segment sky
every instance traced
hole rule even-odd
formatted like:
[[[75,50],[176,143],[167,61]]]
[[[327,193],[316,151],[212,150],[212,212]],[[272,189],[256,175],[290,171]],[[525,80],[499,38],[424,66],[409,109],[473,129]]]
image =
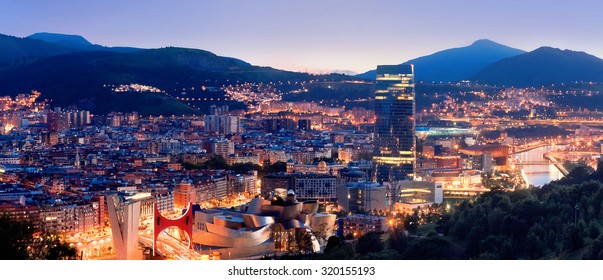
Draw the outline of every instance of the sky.
[[[397,64],[444,49],[465,46],[479,39],[489,39],[512,47],[530,51],[542,46],[546,46],[583,51],[603,58],[603,15],[603,0],[413,0],[305,0],[301,1],[273,0],[174,0],[170,1],[148,0],[141,1],[121,0],[86,1],[64,0],[0,0],[0,33],[20,37],[24,37],[37,32],[49,32],[81,35],[93,43],[108,46],[128,46],[146,48],[173,46],[203,49],[219,55],[239,58],[253,64],[287,70],[309,72],[352,71],[358,73],[373,69],[380,64]]]

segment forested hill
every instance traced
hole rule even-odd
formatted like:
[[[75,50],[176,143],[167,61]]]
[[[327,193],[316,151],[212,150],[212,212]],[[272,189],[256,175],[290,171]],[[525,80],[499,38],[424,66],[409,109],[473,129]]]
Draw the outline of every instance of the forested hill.
[[[540,188],[533,188],[511,192],[494,191],[483,195],[473,202],[463,202],[453,211],[444,215],[438,225],[438,230],[453,241],[464,246],[466,258],[486,259],[603,259],[603,237],[600,232],[603,221],[603,167],[592,173],[582,167],[577,167],[563,180],[555,181]]]

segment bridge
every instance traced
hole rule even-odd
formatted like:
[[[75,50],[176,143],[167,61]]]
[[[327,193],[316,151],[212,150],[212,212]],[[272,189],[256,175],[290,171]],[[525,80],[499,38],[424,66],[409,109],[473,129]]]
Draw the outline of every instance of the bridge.
[[[144,233],[139,234],[138,238],[138,242],[140,246],[151,252],[150,256],[153,256],[153,251],[156,256],[167,259],[186,260],[198,260],[202,258],[200,254],[192,249],[188,248],[188,245],[183,243],[175,237],[163,231],[163,237],[161,240],[157,240],[156,246],[154,252],[153,249],[154,240],[152,235],[148,235]]]
[[[556,158],[551,155],[550,153],[546,153],[542,156],[546,159],[547,159],[553,163],[557,168],[563,175],[563,176],[567,176],[569,173],[569,172],[562,164],[558,162]]]
[[[529,151],[535,149],[549,146],[552,144],[542,143],[537,143],[535,144],[533,143],[531,144],[515,146],[514,146],[510,155],[517,154]]]
[[[535,165],[548,165],[552,164],[550,161],[546,160],[532,160],[530,161],[519,161],[514,165],[518,166]]]
[[[509,155],[517,154],[529,151],[535,149],[544,147],[549,146],[559,146],[568,145],[567,141],[565,141],[557,143],[544,142],[540,141],[535,141],[537,142],[534,142],[522,145],[513,146],[512,150]]]
[[[515,164],[515,165],[519,167],[528,166],[547,166],[552,164],[566,177],[569,173],[565,167],[560,163],[549,153],[545,153],[542,160],[533,160],[523,161],[518,159]]]

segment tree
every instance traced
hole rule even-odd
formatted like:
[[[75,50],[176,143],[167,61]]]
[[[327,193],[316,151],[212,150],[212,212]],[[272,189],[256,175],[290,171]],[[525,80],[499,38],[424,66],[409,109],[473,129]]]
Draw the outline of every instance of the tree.
[[[76,250],[61,240],[58,235],[46,232],[36,232],[32,223],[28,221],[16,220],[10,218],[3,215],[0,219],[0,259],[9,260],[55,260],[76,259]]]
[[[210,159],[200,164],[200,168],[205,169],[220,169],[225,170],[230,169],[230,167],[227,163],[225,159],[220,155],[216,155]]]
[[[391,234],[389,239],[388,240],[389,244],[389,248],[396,250],[398,253],[402,254],[408,247],[409,242],[409,238],[405,232],[403,230],[399,229],[395,229]]]
[[[335,236],[332,236],[328,239],[326,247],[323,254],[317,258],[321,259],[334,260],[340,260],[351,259],[354,255],[354,250],[352,245],[339,238]]]
[[[67,243],[61,241],[57,235],[51,234],[46,234],[33,246],[31,246],[30,255],[31,259],[40,260],[62,260],[75,259],[77,255],[75,249],[70,247]]]
[[[286,168],[287,166],[286,162],[282,162],[280,161],[268,166],[266,171],[269,173],[275,173],[286,172]]]
[[[593,238],[593,240],[598,238],[600,234],[600,230],[599,229],[600,225],[599,224],[596,220],[592,220],[589,224],[589,230],[588,228],[589,236],[592,240]]]
[[[250,162],[246,162],[248,163],[236,163],[229,167],[229,169],[233,170],[234,172],[239,174],[246,173],[253,170],[257,171],[261,170],[261,166],[254,164]]]
[[[543,243],[537,235],[533,232],[529,232],[526,239],[526,246],[525,250],[526,250],[529,257],[533,259],[537,259],[539,258],[544,254],[545,248]]]
[[[417,232],[419,223],[419,218],[416,212],[414,214],[407,217],[404,222],[404,227],[410,234],[414,234]]]
[[[480,240],[481,240],[485,237],[485,233],[484,229],[480,226],[474,226],[471,230],[467,236],[466,247],[466,253],[471,257],[476,257],[481,253],[480,248]]]
[[[29,243],[33,243],[34,228],[29,224],[22,221],[13,220],[6,216],[2,216],[0,219],[0,259],[7,260],[25,260],[30,258],[27,251],[27,247]]]
[[[584,252],[582,256],[583,259],[588,260],[603,260],[603,238],[600,237],[593,241],[587,248]]]
[[[189,162],[183,162],[182,165],[183,169],[188,170],[196,170],[201,168],[197,165]]]
[[[463,259],[464,257],[460,249],[448,240],[437,236],[431,236],[433,237],[419,238],[414,238],[410,243],[408,248],[402,256],[403,259],[416,260],[444,260]]]
[[[603,182],[603,161],[599,161],[597,165],[597,169],[595,171],[593,175],[594,175],[595,179],[596,179]]]
[[[578,249],[583,246],[584,242],[583,236],[581,231],[578,226],[571,224],[566,226],[564,230],[564,248],[567,250],[574,250]]]
[[[397,251],[389,249],[384,249],[384,250],[374,253],[370,253],[362,255],[357,255],[352,259],[357,260],[390,260],[399,259],[402,257],[401,256]]]
[[[383,243],[381,239],[381,235],[377,233],[373,232],[369,232],[359,238],[356,247],[356,252],[363,255],[365,254],[378,252],[384,249]]]
[[[581,183],[582,182],[593,177],[603,182],[601,174],[603,173],[603,170],[598,169],[594,174],[591,174],[592,170],[587,167],[579,166],[570,171],[568,175],[564,176],[562,179],[558,180],[558,183],[566,185]]]
[[[327,241],[327,243],[324,252],[326,254],[331,252],[343,244],[343,242],[339,237],[335,236],[331,236]]]
[[[510,240],[505,240],[501,245],[499,257],[501,258],[499,259],[508,260],[515,259],[515,253],[513,247],[512,241]]]

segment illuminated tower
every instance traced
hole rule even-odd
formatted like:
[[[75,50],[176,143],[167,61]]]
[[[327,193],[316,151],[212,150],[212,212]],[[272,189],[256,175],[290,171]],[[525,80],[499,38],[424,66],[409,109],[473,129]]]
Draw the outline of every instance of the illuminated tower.
[[[373,154],[375,181],[380,183],[407,180],[414,179],[415,161],[415,121],[414,116],[415,110],[414,65],[379,65],[376,71],[375,112],[376,118]]]
[[[118,260],[128,260],[141,259],[138,253],[138,233],[140,214],[140,208],[141,202],[136,200],[129,200],[119,195],[111,195],[106,197],[108,214],[111,227],[113,243],[116,251]]]

